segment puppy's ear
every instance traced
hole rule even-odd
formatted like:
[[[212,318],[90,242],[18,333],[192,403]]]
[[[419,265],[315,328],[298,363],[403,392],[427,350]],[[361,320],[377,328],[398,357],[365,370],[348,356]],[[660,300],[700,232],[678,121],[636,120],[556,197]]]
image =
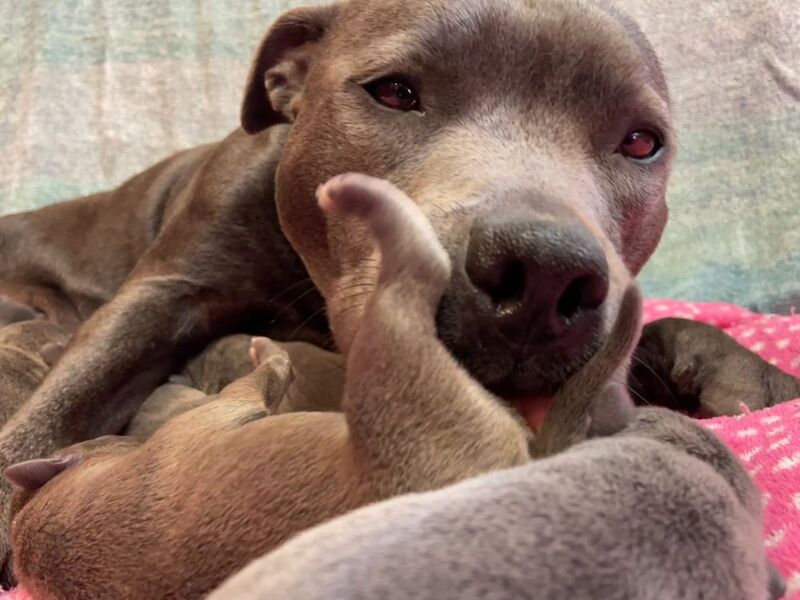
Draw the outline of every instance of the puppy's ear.
[[[276,21],[267,32],[260,44],[250,70],[241,111],[241,125],[247,133],[254,134],[277,123],[293,121],[297,103],[302,93],[309,65],[318,50],[320,41],[328,31],[339,10],[338,4],[328,6],[299,8],[287,12]]]
[[[78,463],[80,458],[78,454],[70,454],[66,456],[52,458],[34,459],[14,464],[6,468],[5,473],[6,478],[14,485],[26,491],[36,491],[52,479],[70,467]]]

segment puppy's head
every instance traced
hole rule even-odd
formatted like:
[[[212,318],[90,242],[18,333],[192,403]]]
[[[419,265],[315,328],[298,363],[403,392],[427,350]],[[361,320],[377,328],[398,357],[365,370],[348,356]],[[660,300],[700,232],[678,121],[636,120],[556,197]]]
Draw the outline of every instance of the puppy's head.
[[[107,435],[67,447],[46,458],[33,459],[8,466],[4,472],[4,476],[13,486],[9,518],[12,523],[14,518],[47,484],[63,475],[64,478],[81,477],[81,473],[97,459],[126,452],[139,443],[136,439],[122,436]]]
[[[46,320],[27,320],[0,327],[0,347],[11,347],[21,351],[32,358],[50,367],[55,363],[62,353],[71,336],[71,332],[62,326]]]
[[[602,6],[578,0],[351,0],[321,8],[297,9],[281,17],[266,35],[254,61],[242,111],[243,127],[254,134],[280,121],[293,123],[277,174],[277,201],[282,227],[326,298],[333,331],[341,350],[347,351],[378,270],[374,244],[352,219],[324,216],[315,204],[314,189],[333,175],[352,170],[388,179],[414,198],[431,220],[452,261],[455,273],[438,309],[438,334],[453,353],[483,384],[507,397],[550,395],[599,349],[612,326],[624,290],[655,248],[666,220],[665,189],[674,146],[667,90],[655,56],[637,28],[625,18]]]

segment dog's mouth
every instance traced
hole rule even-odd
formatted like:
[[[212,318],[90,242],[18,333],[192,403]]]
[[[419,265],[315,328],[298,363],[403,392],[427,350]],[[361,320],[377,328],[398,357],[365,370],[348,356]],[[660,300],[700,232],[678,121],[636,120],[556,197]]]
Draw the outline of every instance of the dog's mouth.
[[[541,429],[548,412],[552,404],[553,396],[533,396],[510,399],[506,399],[510,406],[521,416],[533,433],[538,433]]]

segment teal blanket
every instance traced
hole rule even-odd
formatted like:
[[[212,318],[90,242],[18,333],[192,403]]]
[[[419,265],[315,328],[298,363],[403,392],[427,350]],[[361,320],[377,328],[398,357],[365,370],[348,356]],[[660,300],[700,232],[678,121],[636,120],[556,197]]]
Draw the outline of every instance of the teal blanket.
[[[271,19],[298,0],[247,0],[235,3],[212,0],[5,0],[0,3],[0,212],[20,211],[113,186],[158,159],[182,148],[219,138],[237,125],[238,104],[251,52]],[[644,27],[662,57],[674,97],[680,136],[680,153],[670,193],[671,220],[662,245],[641,278],[646,294],[686,299],[732,301],[755,309],[788,311],[800,305],[800,19],[800,2],[783,0],[618,0]]]

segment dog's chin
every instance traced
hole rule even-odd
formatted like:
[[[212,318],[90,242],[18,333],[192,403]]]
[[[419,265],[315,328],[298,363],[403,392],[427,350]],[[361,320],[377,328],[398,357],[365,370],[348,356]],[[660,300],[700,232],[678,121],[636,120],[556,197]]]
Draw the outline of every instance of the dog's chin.
[[[578,372],[601,347],[603,339],[599,336],[578,349],[561,348],[554,346],[535,350],[523,360],[517,361],[511,348],[502,343],[475,345],[482,352],[453,352],[457,359],[489,391],[507,403],[509,409],[519,414],[534,432],[539,430],[556,393],[568,379]]]

